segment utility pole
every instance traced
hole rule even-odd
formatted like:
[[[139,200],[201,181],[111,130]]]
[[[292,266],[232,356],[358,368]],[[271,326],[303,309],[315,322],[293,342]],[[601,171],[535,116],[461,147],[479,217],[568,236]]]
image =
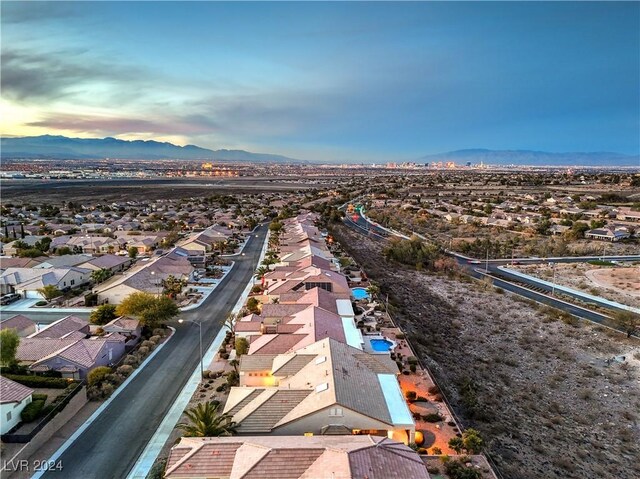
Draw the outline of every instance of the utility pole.
[[[556,275],[555,271],[556,263],[554,262],[552,262],[553,279],[552,280],[552,297],[555,297],[555,275]]]

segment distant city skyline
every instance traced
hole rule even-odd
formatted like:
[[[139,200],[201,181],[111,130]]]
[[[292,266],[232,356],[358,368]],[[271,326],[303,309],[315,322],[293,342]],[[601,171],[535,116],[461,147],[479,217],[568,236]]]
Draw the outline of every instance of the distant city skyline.
[[[92,138],[110,136],[125,139],[152,139],[215,149],[226,148],[278,154],[306,160],[352,162],[410,161],[424,155],[469,148],[544,150],[557,152],[608,151],[640,155],[640,4],[636,2],[302,3],[52,2],[2,2],[2,97],[0,101],[0,132],[3,136],[60,135]]]

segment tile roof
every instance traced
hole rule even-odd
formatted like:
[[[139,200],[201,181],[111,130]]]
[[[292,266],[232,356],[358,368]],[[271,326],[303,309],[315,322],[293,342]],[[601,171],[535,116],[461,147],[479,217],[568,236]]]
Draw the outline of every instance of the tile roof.
[[[0,322],[0,330],[5,329],[15,329],[19,333],[26,330],[35,330],[35,322],[29,318],[23,315],[18,314],[9,318],[5,319]]]
[[[72,332],[78,331],[82,331],[88,334],[89,330],[89,323],[85,320],[71,315],[63,318],[52,323],[38,332],[35,333],[29,336],[29,338],[61,338]]]
[[[2,376],[0,376],[0,403],[4,404],[6,403],[19,402],[31,395],[34,391],[26,386],[23,385]]]
[[[35,362],[40,360],[63,349],[68,347],[78,341],[77,339],[62,339],[40,338],[25,338],[20,341],[16,355],[16,359],[20,362]]]
[[[169,479],[181,478],[280,479],[429,479],[429,475],[419,455],[407,446],[387,438],[361,435],[363,436],[274,436],[181,438],[179,443],[171,449],[166,468],[165,477]]]

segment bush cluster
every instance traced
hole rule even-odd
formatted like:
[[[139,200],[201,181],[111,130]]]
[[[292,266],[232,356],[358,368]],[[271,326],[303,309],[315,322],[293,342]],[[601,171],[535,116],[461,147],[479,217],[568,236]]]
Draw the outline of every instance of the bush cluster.
[[[2,374],[7,378],[29,387],[40,388],[63,389],[67,387],[69,383],[66,379],[28,375],[24,375]]]
[[[35,420],[41,416],[44,406],[46,399],[37,399],[39,400],[34,400],[26,406],[24,408],[21,412],[21,420],[24,422],[31,422]]]

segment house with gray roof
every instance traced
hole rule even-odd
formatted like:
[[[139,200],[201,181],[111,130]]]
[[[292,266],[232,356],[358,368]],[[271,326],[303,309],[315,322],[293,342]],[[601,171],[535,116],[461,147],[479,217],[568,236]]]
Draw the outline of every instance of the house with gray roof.
[[[4,434],[8,432],[13,428],[20,423],[21,419],[20,415],[25,406],[32,401],[33,390],[23,385],[2,376],[0,376],[0,434]]]
[[[223,412],[231,414],[238,427],[238,434],[304,435],[351,434],[355,431],[367,430],[376,435],[383,435],[407,444],[414,442],[415,424],[405,401],[397,379],[397,366],[385,355],[371,355],[329,337],[291,353],[277,355],[263,360],[242,358],[240,365],[240,387],[232,387]]]
[[[19,337],[26,337],[36,332],[36,323],[29,318],[23,315],[19,314],[5,319],[0,320],[0,330],[5,329],[15,329]]]

